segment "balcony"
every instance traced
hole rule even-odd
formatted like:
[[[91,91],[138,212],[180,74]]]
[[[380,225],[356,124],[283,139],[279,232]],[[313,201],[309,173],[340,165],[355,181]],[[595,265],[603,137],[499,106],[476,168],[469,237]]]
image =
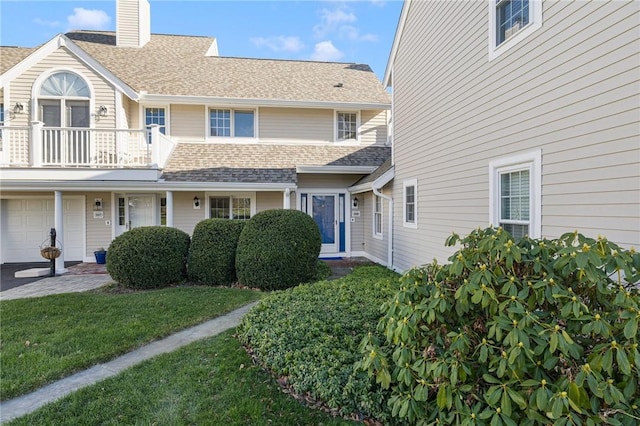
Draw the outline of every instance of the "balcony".
[[[71,128],[43,127],[42,123],[37,122],[27,127],[0,127],[0,167],[19,167],[36,168],[40,167],[57,168],[163,168],[176,143],[160,133],[158,126],[152,126],[151,130]]]

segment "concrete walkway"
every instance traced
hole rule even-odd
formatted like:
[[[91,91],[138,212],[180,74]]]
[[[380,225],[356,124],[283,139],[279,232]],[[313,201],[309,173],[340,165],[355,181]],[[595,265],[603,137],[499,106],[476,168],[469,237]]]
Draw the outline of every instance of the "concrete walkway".
[[[199,325],[179,332],[159,341],[154,342],[106,363],[97,365],[89,369],[48,385],[32,393],[25,395],[0,403],[0,422],[4,423],[32,412],[49,403],[57,400],[77,390],[118,374],[128,368],[158,355],[170,352],[198,340],[216,335],[238,325],[243,316],[258,302],[254,302],[232,312]],[[54,277],[50,279],[59,279],[64,277]],[[84,275],[84,279],[89,277]]]
[[[66,275],[44,278],[37,281],[4,291],[0,291],[0,301],[32,297],[39,297],[54,294],[88,291],[102,286],[113,281],[108,274],[101,274],[99,275]]]

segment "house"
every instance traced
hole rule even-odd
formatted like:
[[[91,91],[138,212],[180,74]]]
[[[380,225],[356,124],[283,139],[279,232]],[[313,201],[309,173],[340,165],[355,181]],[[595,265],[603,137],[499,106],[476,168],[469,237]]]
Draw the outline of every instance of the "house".
[[[93,261],[93,250],[107,246],[115,237],[134,227],[149,225],[173,226],[191,233],[198,222],[209,217],[247,219],[263,210],[275,208],[299,209],[314,217],[323,233],[322,256],[363,255],[364,226],[357,200],[346,189],[374,171],[391,156],[387,132],[391,97],[369,67],[361,64],[220,57],[214,37],[150,34],[150,7],[147,0],[116,0],[116,32],[76,31],[58,35],[43,45],[34,48],[0,47],[0,188],[1,263],[41,261],[39,247],[48,243],[50,229],[55,227],[62,255],[57,261],[57,271],[63,271],[65,261]]]
[[[502,226],[514,235],[554,238],[577,229],[588,237],[604,236],[623,247],[640,246],[640,3],[636,1],[568,2],[544,0],[504,0],[448,2],[405,0],[385,76],[385,84],[393,89],[392,158],[384,167],[348,189],[360,199],[366,200],[364,238],[372,254],[395,269],[402,270],[437,259],[443,263],[455,249],[444,245],[445,238],[455,231],[464,236],[476,227]]]

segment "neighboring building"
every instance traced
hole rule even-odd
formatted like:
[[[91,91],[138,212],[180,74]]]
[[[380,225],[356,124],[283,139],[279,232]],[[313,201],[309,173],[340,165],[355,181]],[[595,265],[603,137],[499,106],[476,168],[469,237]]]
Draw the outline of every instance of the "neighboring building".
[[[367,65],[219,57],[215,38],[149,34],[149,5],[146,0],[117,0],[117,32],[79,31],[57,36],[38,48],[0,47],[0,190],[0,221],[1,237],[0,263],[41,261],[39,249],[53,226],[58,230],[64,260],[93,261],[93,251],[132,227],[148,225],[171,225],[190,233],[198,221],[211,217],[247,219],[261,210],[276,208],[297,208],[313,216],[323,232],[323,256],[365,255],[363,219],[347,189],[390,158],[387,133],[390,96]],[[60,257],[57,270],[64,269]]]
[[[433,260],[445,261],[454,249],[445,247],[443,242],[453,231],[463,235],[478,227],[498,224],[514,234],[553,238],[576,229],[589,236],[603,235],[624,247],[640,247],[640,1],[574,1],[504,0],[452,2],[405,0],[385,78],[386,85],[393,88],[393,161],[381,170],[377,179],[366,178],[350,189],[368,203],[365,242],[377,242],[375,255],[398,271]],[[375,197],[373,189],[378,189],[384,197]]]

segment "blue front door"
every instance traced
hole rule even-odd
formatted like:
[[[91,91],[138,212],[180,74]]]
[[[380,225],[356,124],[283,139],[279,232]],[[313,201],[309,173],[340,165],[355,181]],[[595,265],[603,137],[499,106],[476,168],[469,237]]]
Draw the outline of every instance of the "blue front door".
[[[322,245],[321,254],[338,252],[338,246],[337,244],[338,238],[336,214],[337,208],[336,195],[311,195],[311,209],[310,214],[314,219],[320,231],[322,239]]]

